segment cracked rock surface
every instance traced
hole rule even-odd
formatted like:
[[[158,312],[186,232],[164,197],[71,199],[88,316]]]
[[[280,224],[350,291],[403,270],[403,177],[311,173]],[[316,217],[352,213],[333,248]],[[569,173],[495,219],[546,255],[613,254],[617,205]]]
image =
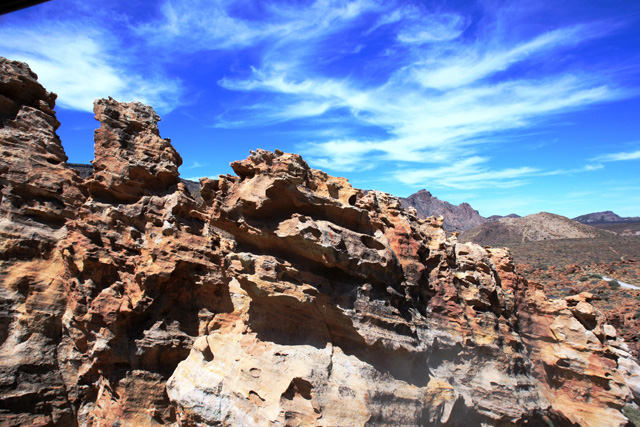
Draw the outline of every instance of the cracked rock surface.
[[[310,168],[300,155],[260,150],[231,165],[236,174],[201,180],[201,205],[179,180],[180,155],[157,131],[158,117],[150,106],[107,99],[94,103],[97,121],[94,176],[84,180],[67,165],[53,110],[55,96],[46,92],[26,64],[0,59],[0,172],[0,425],[71,425],[376,426],[487,425],[626,426],[640,399],[640,368],[628,354],[626,346],[585,294],[549,301],[539,287],[517,274],[507,249],[481,247],[446,237],[441,219],[420,219],[402,208],[399,199],[381,192],[356,190],[347,181]]]

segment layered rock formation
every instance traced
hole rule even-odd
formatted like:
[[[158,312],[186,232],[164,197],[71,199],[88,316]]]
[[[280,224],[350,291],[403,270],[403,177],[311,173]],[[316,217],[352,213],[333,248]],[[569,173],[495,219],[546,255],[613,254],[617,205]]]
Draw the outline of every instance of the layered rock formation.
[[[412,208],[416,208],[416,213],[419,218],[435,217],[442,216],[444,220],[443,227],[446,231],[461,231],[471,229],[485,223],[488,220],[483,217],[467,203],[463,203],[459,205],[454,205],[448,202],[440,200],[432,195],[430,192],[423,189],[408,197],[400,199],[403,207],[407,209]]]
[[[96,175],[84,181],[67,164],[57,135],[53,101],[24,64],[2,60],[2,115],[0,170],[2,246],[0,252],[0,425],[164,425],[293,426],[558,425],[623,426],[638,407],[638,366],[630,359],[623,343],[583,295],[550,302],[538,288],[515,273],[508,251],[463,244],[446,237],[441,219],[421,219],[402,209],[399,200],[384,193],[354,189],[347,181],[310,168],[299,155],[257,150],[248,159],[231,164],[236,174],[200,182],[203,204],[199,206],[178,178],[179,154],[157,133],[157,117],[150,107],[107,100],[96,101]],[[29,87],[32,95],[18,97],[12,88]]]
[[[36,76],[25,64],[2,59],[0,63],[0,249],[0,376],[0,423],[7,425],[68,425],[76,421],[57,357],[57,349],[62,333],[61,320],[67,301],[65,290],[65,266],[58,246],[67,236],[66,224],[86,199],[86,191],[79,176],[65,166],[66,156],[55,131],[60,126],[53,110],[56,96],[47,92],[36,80]]]

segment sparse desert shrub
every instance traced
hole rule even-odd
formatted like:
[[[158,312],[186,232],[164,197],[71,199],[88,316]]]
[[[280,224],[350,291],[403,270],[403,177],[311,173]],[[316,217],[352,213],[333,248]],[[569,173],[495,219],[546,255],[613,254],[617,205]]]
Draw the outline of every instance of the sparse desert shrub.
[[[581,282],[587,281],[589,278],[589,276],[583,276],[578,280]]]
[[[602,279],[603,276],[599,274],[595,273],[593,273],[589,274],[589,277],[592,278]]]
[[[633,404],[626,404],[622,409],[623,414],[628,418],[630,422],[637,426],[640,425],[640,410],[637,405]]]
[[[640,309],[639,309],[635,312],[634,316],[634,320],[635,319],[637,320],[640,319]]]
[[[610,288],[615,289],[619,289],[620,287],[620,285],[618,281],[616,280],[610,280],[612,281],[608,281]]]

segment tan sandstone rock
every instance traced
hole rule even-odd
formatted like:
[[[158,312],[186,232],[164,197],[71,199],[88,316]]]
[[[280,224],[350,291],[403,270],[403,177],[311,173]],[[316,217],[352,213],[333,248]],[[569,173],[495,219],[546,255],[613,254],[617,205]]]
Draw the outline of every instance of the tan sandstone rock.
[[[259,150],[232,165],[236,174],[201,180],[202,205],[198,205],[176,174],[181,160],[167,139],[160,138],[155,111],[141,104],[99,99],[94,106],[97,118],[95,176],[85,182],[69,167],[55,130],[54,95],[48,94],[25,64],[2,60],[0,145],[7,156],[0,157],[0,233],[0,425],[95,426],[131,425],[310,426],[546,425],[625,426],[640,397],[640,369],[602,315],[590,305],[590,294],[549,301],[539,286],[518,275],[507,250],[460,243],[444,234],[442,218],[418,219],[413,211],[403,211],[399,200],[383,192],[355,190],[347,181],[310,168],[299,155]]]
[[[95,118],[102,124],[95,132],[95,148],[96,156],[93,162],[94,173],[93,178],[87,185],[92,196],[113,202],[118,201],[129,203],[138,201],[142,196],[165,191],[179,182],[178,168],[183,161],[168,139],[160,138],[157,123],[161,120],[151,107],[136,102],[123,104],[110,98],[97,100],[94,106]]]
[[[83,201],[85,192],[79,186],[82,181],[76,172],[65,168],[66,156],[56,132],[59,125],[53,110],[56,95],[47,92],[37,81],[37,77],[26,64],[0,58],[0,194],[0,397],[0,424],[5,425],[68,425],[76,421],[69,403],[56,354],[61,333],[60,322],[66,301],[64,289],[64,264],[56,246],[67,236],[65,224]]]

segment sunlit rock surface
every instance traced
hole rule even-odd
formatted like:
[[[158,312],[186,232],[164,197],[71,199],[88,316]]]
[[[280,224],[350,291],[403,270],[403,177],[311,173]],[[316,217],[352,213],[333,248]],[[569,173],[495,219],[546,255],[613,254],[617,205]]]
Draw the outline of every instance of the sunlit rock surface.
[[[401,208],[399,200],[385,193],[356,190],[347,181],[310,168],[299,155],[258,150],[232,166],[236,175],[201,180],[202,205],[197,203],[177,176],[181,159],[168,140],[159,137],[156,112],[143,104],[101,100],[94,105],[97,119],[95,174],[85,181],[65,164],[66,157],[55,131],[54,95],[46,93],[26,65],[0,59],[0,144],[3,154],[0,158],[0,425],[88,425],[369,426],[488,425],[625,426],[640,396],[640,370],[615,332],[582,294],[562,300],[548,300],[537,286],[516,274],[508,251],[464,244],[446,236],[439,219],[419,219]]]

